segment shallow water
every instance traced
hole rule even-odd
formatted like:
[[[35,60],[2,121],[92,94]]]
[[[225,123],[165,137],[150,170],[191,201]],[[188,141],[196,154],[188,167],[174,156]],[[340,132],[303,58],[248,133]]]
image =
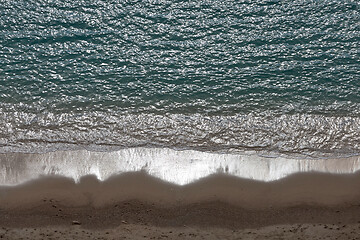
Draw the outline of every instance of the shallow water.
[[[360,153],[360,67],[359,62],[360,18],[358,1],[314,1],[308,0],[282,1],[103,1],[20,1],[3,1],[0,5],[0,152],[44,152],[67,149],[116,150],[142,146],[151,147],[240,153],[254,150],[271,155],[280,154],[325,157],[356,155]]]

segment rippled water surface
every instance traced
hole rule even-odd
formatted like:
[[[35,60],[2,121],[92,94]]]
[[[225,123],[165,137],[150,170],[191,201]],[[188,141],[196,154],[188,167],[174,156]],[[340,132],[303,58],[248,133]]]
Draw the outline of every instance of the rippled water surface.
[[[10,1],[0,1],[0,152],[12,151],[39,152],[78,146],[90,148],[151,146],[223,151],[259,151],[318,155],[329,154],[360,154],[360,3],[356,1],[297,0],[293,1],[103,1],[88,0],[54,1],[29,0]]]

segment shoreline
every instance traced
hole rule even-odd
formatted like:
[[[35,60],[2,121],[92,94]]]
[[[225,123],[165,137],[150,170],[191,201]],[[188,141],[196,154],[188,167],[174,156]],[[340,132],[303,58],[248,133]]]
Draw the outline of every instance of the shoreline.
[[[144,171],[150,175],[164,181],[180,185],[186,185],[213,174],[221,173],[246,179],[251,179],[268,182],[275,181],[294,174],[317,172],[339,174],[350,174],[360,171],[360,156],[353,156],[345,158],[337,158],[315,159],[288,158],[283,156],[264,157],[254,152],[250,154],[215,153],[192,150],[177,150],[166,148],[152,148],[138,147],[109,152],[96,152],[84,150],[72,151],[58,151],[40,154],[30,153],[0,153],[0,185],[16,185],[36,179],[40,176],[50,176],[57,175],[72,178],[75,182],[79,182],[81,178],[87,175],[95,175],[99,180],[103,181],[122,173]]]
[[[95,175],[89,175],[82,177],[78,183],[71,178],[60,176],[44,176],[26,183],[13,186],[0,186],[0,209],[12,209],[22,207],[37,206],[47,199],[59,200],[63,205],[77,207],[90,205],[96,207],[101,207],[113,204],[115,202],[121,202],[135,199],[140,201],[168,206],[174,206],[201,202],[218,201],[249,209],[259,209],[271,207],[288,207],[305,204],[329,206],[334,206],[344,204],[351,204],[360,202],[360,171],[350,174],[334,174],[313,172],[307,173],[299,173],[291,175],[276,181],[266,182],[241,178],[222,173],[214,174],[187,185],[179,185],[163,181],[150,175],[144,171],[128,172],[113,176],[104,181],[100,181]]]

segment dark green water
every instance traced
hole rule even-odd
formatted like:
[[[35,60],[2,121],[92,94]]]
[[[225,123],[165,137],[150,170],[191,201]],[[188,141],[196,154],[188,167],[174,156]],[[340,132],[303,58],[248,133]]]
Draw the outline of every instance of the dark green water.
[[[360,3],[356,1],[297,0],[293,1],[84,1],[77,0],[65,1],[2,0],[0,4],[0,148],[2,152],[14,151],[37,152],[80,147],[95,149],[124,148],[138,146],[149,146],[227,151],[241,151],[254,150],[264,152],[295,154],[309,154],[313,156],[360,154]]]

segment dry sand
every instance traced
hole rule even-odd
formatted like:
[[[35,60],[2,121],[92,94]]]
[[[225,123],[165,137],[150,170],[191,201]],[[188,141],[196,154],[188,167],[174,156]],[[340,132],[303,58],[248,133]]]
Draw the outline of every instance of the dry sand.
[[[341,239],[345,240],[352,239],[359,239],[359,224],[346,226],[315,224],[280,225],[253,229],[230,230],[219,228],[206,228],[188,227],[180,228],[166,227],[146,226],[130,224],[126,225],[123,224],[115,228],[100,230],[91,230],[80,227],[54,227],[32,228],[10,229],[6,228],[0,229],[1,236],[5,239],[67,239],[71,240],[76,239]]]
[[[192,184],[181,187],[176,185],[165,183],[142,172],[122,174],[100,183],[94,176],[84,177],[78,185],[70,179],[59,177],[46,177],[15,187],[0,187],[0,238],[7,239],[360,239],[360,174],[336,175],[313,173],[297,174],[278,181],[267,183],[241,179],[221,174],[212,176]]]

